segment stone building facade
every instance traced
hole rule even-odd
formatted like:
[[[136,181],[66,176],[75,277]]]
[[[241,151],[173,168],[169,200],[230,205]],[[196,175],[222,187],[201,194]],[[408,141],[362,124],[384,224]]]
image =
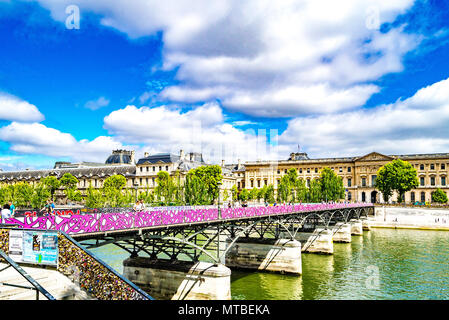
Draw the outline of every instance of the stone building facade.
[[[390,161],[399,158],[409,162],[416,168],[419,182],[419,186],[405,194],[405,201],[409,203],[420,202],[431,202],[431,195],[438,187],[448,193],[449,153],[398,155],[385,155],[375,152],[363,156],[312,159],[305,153],[292,153],[288,160],[260,161],[248,161],[244,163],[230,164],[221,163],[223,174],[222,190],[230,190],[235,184],[239,190],[257,188],[272,184],[276,190],[283,175],[293,168],[298,171],[298,176],[304,179],[308,185],[311,180],[319,177],[321,170],[325,167],[331,168],[338,176],[342,177],[345,189],[345,200],[359,202],[383,202],[382,194],[374,188],[377,170]],[[22,181],[34,184],[39,183],[40,179],[49,175],[53,175],[59,178],[67,172],[72,174],[79,180],[78,188],[83,193],[91,185],[96,188],[101,188],[105,179],[111,175],[118,174],[125,176],[128,188],[135,188],[141,191],[152,190],[156,187],[157,172],[165,171],[174,176],[178,171],[182,181],[189,170],[206,164],[200,153],[184,153],[183,149],[177,155],[168,153],[164,154],[145,155],[136,161],[134,151],[115,150],[104,163],[95,163],[83,162],[74,164],[69,162],[56,162],[54,169],[38,170],[0,171],[0,184],[11,184]],[[397,199],[394,194],[393,200]]]
[[[252,161],[245,163],[245,184],[247,189],[260,188],[266,185],[273,184],[276,190],[283,175],[287,173],[289,169],[293,168],[297,170],[299,177],[304,179],[308,185],[312,179],[318,178],[323,167],[330,167],[338,176],[342,177],[345,189],[345,200],[360,202],[384,202],[381,193],[374,188],[377,172],[382,166],[395,159],[399,158],[412,164],[417,170],[419,185],[416,189],[410,191],[405,194],[405,201],[409,203],[420,202],[431,202],[431,195],[438,187],[448,194],[449,188],[447,178],[449,171],[449,153],[423,154],[399,155],[385,155],[375,152],[362,156],[333,158],[310,159],[306,153],[291,153],[289,160],[271,161]],[[396,200],[397,195],[395,193],[391,200]]]

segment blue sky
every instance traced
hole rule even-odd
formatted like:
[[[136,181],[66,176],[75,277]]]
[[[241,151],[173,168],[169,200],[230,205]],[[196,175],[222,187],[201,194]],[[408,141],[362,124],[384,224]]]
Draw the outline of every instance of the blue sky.
[[[449,5],[445,1],[397,0],[381,5],[375,1],[349,0],[340,2],[299,0],[283,4],[260,1],[195,2],[179,1],[65,1],[42,0],[38,1],[0,1],[0,169],[51,167],[56,160],[103,162],[113,148],[135,149],[138,155],[161,152],[201,151],[210,162],[264,159],[284,159],[299,146],[312,157],[355,156],[374,151],[390,154],[448,152],[449,78]],[[75,4],[80,14],[79,29],[69,29],[66,22],[72,15],[65,10]]]

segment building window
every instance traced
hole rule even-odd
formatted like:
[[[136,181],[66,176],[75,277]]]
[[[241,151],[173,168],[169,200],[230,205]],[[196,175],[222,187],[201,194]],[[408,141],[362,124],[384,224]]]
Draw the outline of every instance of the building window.
[[[165,167],[167,172],[169,170],[169,166],[168,166]]]
[[[347,172],[351,172],[351,167],[348,167],[347,170]]]
[[[278,169],[277,172],[277,174],[280,174],[280,169]]]
[[[372,181],[372,185],[374,188],[376,181],[377,175],[372,175],[371,179]]]
[[[302,174],[302,168],[300,168],[299,171],[300,174]]]
[[[153,167],[153,172],[157,171],[156,170],[156,167],[154,165]]]
[[[347,180],[347,186],[350,187],[352,186],[352,180],[353,179],[349,178]]]
[[[442,186],[446,186],[446,178],[447,177],[443,176],[441,178],[441,184]]]
[[[284,173],[287,173],[287,169],[284,169]]]
[[[424,165],[422,164],[420,164],[420,170],[424,170]]]
[[[266,178],[264,181],[264,185],[268,185],[268,182]]]
[[[159,166],[159,171],[163,170],[162,169],[162,166]]]
[[[411,201],[412,203],[415,202],[415,192],[411,192]]]
[[[361,201],[364,202],[366,201],[366,197],[365,192],[362,192],[361,197]]]
[[[441,164],[440,168],[441,166],[441,170],[445,170],[445,164]]]
[[[310,187],[310,179],[308,179],[306,180],[307,184],[307,187]]]
[[[362,181],[362,186],[365,187],[366,185],[366,178],[362,178],[361,183]]]
[[[435,169],[435,165],[434,164],[430,164],[430,170],[434,170]]]
[[[281,184],[280,183],[280,179],[277,179],[277,185]]]
[[[351,201],[352,200],[352,196],[351,192],[348,192],[348,198],[347,196],[348,201]]]
[[[254,180],[250,180],[251,189],[252,188],[254,187]]]
[[[140,172],[143,172],[143,167],[140,167]]]
[[[343,172],[343,168],[341,167],[339,167],[339,171],[340,173]]]
[[[257,185],[260,189],[260,180],[257,180]]]
[[[421,192],[421,202],[425,202],[425,192]]]
[[[148,186],[148,178],[146,178],[146,186]]]
[[[147,166],[146,169],[147,172],[149,172],[149,166]]]
[[[425,181],[424,177],[420,177],[420,186],[424,186],[425,185]]]
[[[315,173],[318,173],[318,168],[315,168]]]
[[[143,179],[141,177],[140,179],[140,185],[142,185],[142,183]]]
[[[310,173],[310,168],[307,168],[307,173]]]
[[[431,177],[430,180],[430,182],[431,186],[435,186],[435,177]]]

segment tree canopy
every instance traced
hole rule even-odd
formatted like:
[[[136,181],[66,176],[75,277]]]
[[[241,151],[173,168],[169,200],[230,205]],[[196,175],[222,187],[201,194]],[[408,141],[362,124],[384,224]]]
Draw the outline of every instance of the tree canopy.
[[[388,201],[394,191],[397,191],[398,195],[398,202],[401,203],[404,199],[404,193],[418,186],[417,170],[408,162],[400,159],[396,159],[386,164],[378,170],[375,186],[383,195],[385,201]]]

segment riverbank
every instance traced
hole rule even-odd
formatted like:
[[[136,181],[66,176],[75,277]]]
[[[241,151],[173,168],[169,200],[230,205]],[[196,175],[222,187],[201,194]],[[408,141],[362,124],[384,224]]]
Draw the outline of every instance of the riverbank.
[[[375,216],[369,218],[371,227],[376,228],[412,229],[423,230],[432,230],[449,231],[449,209],[431,208],[396,207],[375,207]]]

